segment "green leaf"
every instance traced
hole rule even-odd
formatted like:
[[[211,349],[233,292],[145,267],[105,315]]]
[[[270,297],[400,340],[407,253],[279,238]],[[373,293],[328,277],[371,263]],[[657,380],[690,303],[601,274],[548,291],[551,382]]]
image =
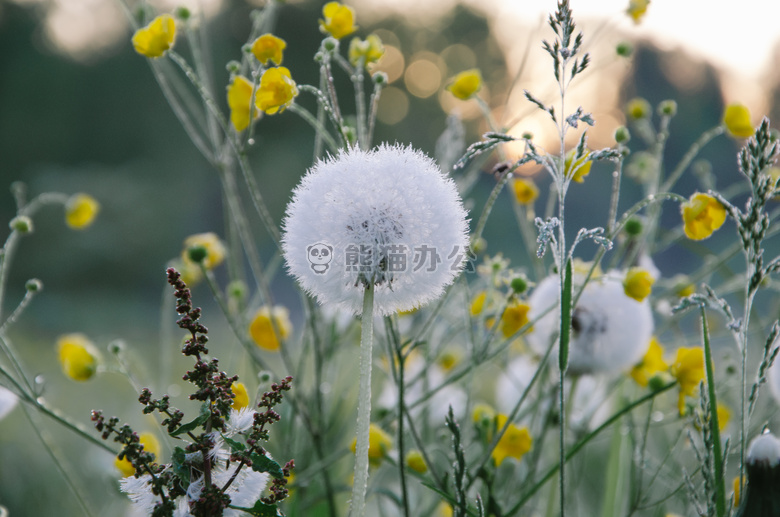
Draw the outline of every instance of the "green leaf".
[[[178,436],[190,432],[194,430],[205,423],[211,415],[208,403],[204,403],[201,407],[199,416],[192,421],[188,423],[184,424],[176,430],[171,433],[170,432],[170,436]]]
[[[258,500],[253,507],[249,508],[241,507],[230,505],[229,508],[241,510],[253,516],[258,517],[276,517],[279,515],[277,505],[268,505]]]
[[[570,340],[572,309],[572,268],[571,259],[568,259],[565,266],[564,281],[561,296],[561,321],[560,334],[559,357],[559,367],[561,372],[565,372],[568,366],[569,344]]]
[[[250,457],[252,464],[252,469],[257,472],[267,472],[277,479],[281,479],[284,477],[281,466],[276,462],[268,457],[254,452]]]
[[[172,464],[174,473],[189,486],[190,481],[190,468],[185,462],[185,453],[184,449],[180,447],[175,447],[172,457]]]
[[[231,447],[231,452],[243,451],[246,450],[246,446],[242,443],[227,437],[223,435],[222,437],[225,442]]]

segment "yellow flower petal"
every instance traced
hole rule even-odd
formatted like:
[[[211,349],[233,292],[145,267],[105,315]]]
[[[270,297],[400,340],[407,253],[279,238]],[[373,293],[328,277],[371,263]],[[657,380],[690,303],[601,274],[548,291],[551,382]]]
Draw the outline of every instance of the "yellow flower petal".
[[[645,298],[651,294],[652,288],[655,280],[647,270],[636,267],[629,269],[623,282],[624,292],[627,296],[641,303]]]
[[[739,104],[731,104],[726,107],[724,114],[723,122],[728,132],[733,136],[737,138],[748,138],[752,136],[754,131],[751,121],[750,112],[746,106]]]
[[[57,346],[59,359],[63,373],[70,378],[77,381],[86,381],[93,377],[97,370],[99,357],[97,352],[89,339],[82,334],[69,334],[58,337]]]
[[[501,319],[500,328],[502,334],[505,338],[509,338],[519,331],[524,326],[529,322],[528,315],[530,308],[528,304],[516,302],[508,306],[502,315]]]
[[[627,10],[627,14],[633,19],[634,23],[638,24],[646,13],[650,0],[629,0],[629,6]]]
[[[471,304],[470,309],[470,313],[472,317],[479,315],[483,311],[486,299],[486,292],[482,291],[475,297]]]
[[[507,457],[511,457],[520,460],[524,454],[531,450],[533,440],[527,427],[518,427],[514,424],[510,424],[496,446],[492,453],[492,457],[498,467]],[[499,430],[506,424],[507,416],[503,414],[499,414],[496,419],[497,430]]]
[[[707,194],[701,193],[694,193],[687,202],[681,204],[681,208],[684,225],[684,231],[687,237],[693,240],[702,240],[707,238],[716,230],[722,226],[726,218],[726,210],[715,198]]]
[[[140,54],[150,58],[156,58],[162,56],[166,50],[172,47],[175,39],[175,23],[173,17],[167,14],[163,14],[155,18],[151,23],[135,32],[132,38],[132,43],[136,51]]]
[[[256,93],[256,105],[258,109],[268,114],[273,114],[284,111],[298,94],[297,86],[291,77],[290,71],[284,67],[277,67],[266,70],[261,79],[259,87]]]
[[[645,387],[648,385],[650,379],[658,373],[665,371],[670,367],[663,359],[664,349],[654,336],[650,342],[646,353],[640,363],[635,366],[631,372],[631,376],[640,386]]]
[[[349,61],[353,66],[357,66],[361,58],[363,58],[363,65],[366,66],[372,63],[376,63],[384,54],[385,50],[380,38],[376,34],[371,34],[364,41],[359,38],[354,38],[351,40],[348,52]]]
[[[246,387],[243,383],[239,382],[234,382],[231,387],[232,392],[236,396],[233,398],[232,407],[233,409],[238,410],[248,407],[250,403],[249,396]]]
[[[353,9],[338,2],[328,2],[323,8],[323,15],[324,19],[319,20],[321,32],[329,34],[334,38],[340,39],[356,31],[357,27],[354,23],[355,14]]]
[[[156,459],[160,454],[160,445],[155,435],[151,433],[146,432],[139,435],[139,443],[144,446],[144,451],[154,454]],[[117,456],[114,461],[114,465],[120,472],[123,477],[128,477],[135,474],[135,469],[127,458],[119,459]]]
[[[289,320],[289,314],[286,308],[279,306],[271,309],[267,306],[262,306],[256,313],[249,327],[249,334],[257,345],[259,347],[269,351],[277,351],[280,347],[280,340],[286,339],[292,332],[292,325]],[[275,323],[276,329],[273,328]]]
[[[235,76],[228,88],[227,95],[227,99],[230,112],[231,122],[237,131],[242,131],[248,127],[250,122],[251,104],[251,100],[253,85],[249,80],[242,76]],[[255,109],[254,117],[257,119],[261,113],[260,109]]]
[[[392,445],[392,438],[383,430],[378,425],[371,423],[369,430],[369,448],[368,452],[369,462],[374,465],[381,463],[382,459],[386,456]],[[353,438],[351,445],[352,454],[356,453],[356,438]]]
[[[587,159],[590,151],[586,149],[585,154],[576,161],[572,167],[572,161],[576,152],[576,148],[569,151],[566,156],[564,166],[565,174],[568,178],[570,175],[573,181],[579,183],[583,183],[585,178],[590,172],[592,164],[592,161]]]
[[[472,97],[481,89],[482,83],[482,77],[480,71],[476,68],[461,72],[454,77],[446,87],[455,97],[462,100],[466,100]]]
[[[261,64],[266,65],[269,60],[273,62],[277,66],[281,64],[283,59],[283,51],[286,47],[285,41],[271,34],[263,34],[252,43],[251,50],[254,55]]]
[[[90,226],[94,221],[100,210],[100,204],[93,198],[86,194],[81,193],[73,195],[69,198],[65,206],[66,225],[74,229],[84,229]]]
[[[186,238],[184,242],[184,248],[182,252],[182,260],[185,264],[199,270],[199,266],[190,259],[188,249],[198,246],[205,248],[207,253],[202,265],[207,269],[212,269],[223,263],[226,253],[226,249],[216,234],[209,232],[207,233],[195,234]]]
[[[677,381],[680,387],[680,391],[678,403],[678,408],[681,415],[685,413],[684,399],[685,396],[695,396],[699,385],[704,380],[705,374],[703,349],[698,347],[688,348],[682,347],[677,350],[675,362],[671,366],[671,374]]]
[[[539,193],[539,189],[532,180],[524,178],[517,178],[512,183],[514,194],[518,203],[524,205],[532,204],[538,197]]]
[[[407,466],[418,473],[423,474],[427,472],[428,468],[422,455],[420,451],[416,450],[411,450],[406,456],[405,461]]]

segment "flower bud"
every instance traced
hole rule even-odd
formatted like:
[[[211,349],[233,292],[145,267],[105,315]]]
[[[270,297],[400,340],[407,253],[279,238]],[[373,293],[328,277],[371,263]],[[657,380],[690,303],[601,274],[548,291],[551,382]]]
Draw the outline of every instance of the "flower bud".
[[[33,278],[28,280],[25,285],[26,290],[29,292],[37,292],[43,289],[43,284],[38,278]]]
[[[614,138],[616,142],[621,144],[625,144],[630,141],[630,132],[625,126],[621,126],[616,129]]]
[[[197,244],[192,246],[187,249],[187,255],[190,260],[195,263],[200,263],[204,261],[208,255],[208,251],[206,247],[200,244]]]
[[[524,277],[517,277],[512,280],[510,284],[512,289],[516,294],[520,294],[526,291],[528,286],[527,281]]]
[[[322,45],[325,50],[330,53],[334,53],[338,50],[339,44],[338,40],[332,37],[328,37],[323,40]]]
[[[616,47],[616,51],[617,55],[624,57],[630,57],[634,50],[632,45],[628,42],[620,42]]]
[[[677,103],[673,100],[666,100],[661,102],[658,106],[658,112],[663,116],[667,116],[671,117],[677,114]]]
[[[375,84],[381,86],[386,86],[389,82],[388,75],[384,72],[379,71],[373,74],[372,78]]]
[[[32,233],[33,229],[33,224],[32,220],[27,216],[21,215],[15,217],[10,221],[9,226],[12,230],[22,234]]]
[[[626,223],[624,227],[626,233],[632,237],[637,236],[641,234],[643,230],[643,226],[641,220],[634,218],[630,218]]]

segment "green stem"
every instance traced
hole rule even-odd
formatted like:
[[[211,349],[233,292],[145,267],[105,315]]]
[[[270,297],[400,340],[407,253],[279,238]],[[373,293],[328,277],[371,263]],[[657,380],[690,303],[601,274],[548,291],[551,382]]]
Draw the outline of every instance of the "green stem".
[[[667,384],[663,386],[658,390],[648,394],[625,407],[613,415],[601,425],[575,444],[565,456],[567,462],[573,457],[589,442],[603,431],[625,415],[629,413],[639,406],[655,398],[655,397],[677,385],[676,381]],[[529,499],[551,479],[558,473],[561,464],[556,464],[550,468],[544,476],[532,487],[527,492],[523,494],[521,498],[505,515],[509,517],[517,513]]]
[[[315,130],[316,138],[315,143],[325,141],[332,152],[336,153],[338,150],[338,146],[323,124],[324,114],[320,115],[323,111],[322,105],[319,105],[318,112],[318,117],[316,118],[306,109],[294,103],[288,107],[290,111],[300,116],[305,121]],[[317,148],[315,158],[319,157],[320,152]],[[321,147],[317,145],[316,147]]]
[[[724,128],[721,124],[703,133],[699,138],[689,149],[674,170],[662,185],[659,191],[668,191],[673,186],[690,164],[692,160],[696,157],[701,148],[707,144],[710,140],[723,133]]]
[[[365,500],[367,488],[369,464],[368,460],[371,399],[371,380],[373,333],[374,286],[369,279],[365,286],[364,293],[361,330],[361,344],[358,412],[356,438],[356,453],[354,479],[350,511],[350,517],[361,517],[366,515],[365,506]]]
[[[712,360],[712,355],[705,309],[702,305],[701,309],[703,343],[705,359],[705,365],[707,377],[707,384],[710,412],[710,420],[709,424],[713,443],[713,463],[715,478],[716,498],[715,502],[718,517],[725,517],[726,513],[725,493],[723,465],[722,457],[723,457],[718,418],[717,409],[717,402],[715,388],[715,381]]]

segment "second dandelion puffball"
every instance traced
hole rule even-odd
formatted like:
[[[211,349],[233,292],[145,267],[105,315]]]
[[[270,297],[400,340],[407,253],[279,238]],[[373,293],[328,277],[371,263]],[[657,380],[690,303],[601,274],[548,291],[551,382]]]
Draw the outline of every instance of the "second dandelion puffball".
[[[365,285],[375,286],[374,306],[378,314],[384,315],[412,309],[437,298],[459,273],[467,258],[468,247],[466,214],[454,182],[443,174],[435,162],[419,151],[399,145],[384,145],[369,151],[354,148],[319,162],[310,169],[294,192],[284,220],[283,250],[288,269],[304,289],[324,304],[333,304],[357,314],[361,312]]]

